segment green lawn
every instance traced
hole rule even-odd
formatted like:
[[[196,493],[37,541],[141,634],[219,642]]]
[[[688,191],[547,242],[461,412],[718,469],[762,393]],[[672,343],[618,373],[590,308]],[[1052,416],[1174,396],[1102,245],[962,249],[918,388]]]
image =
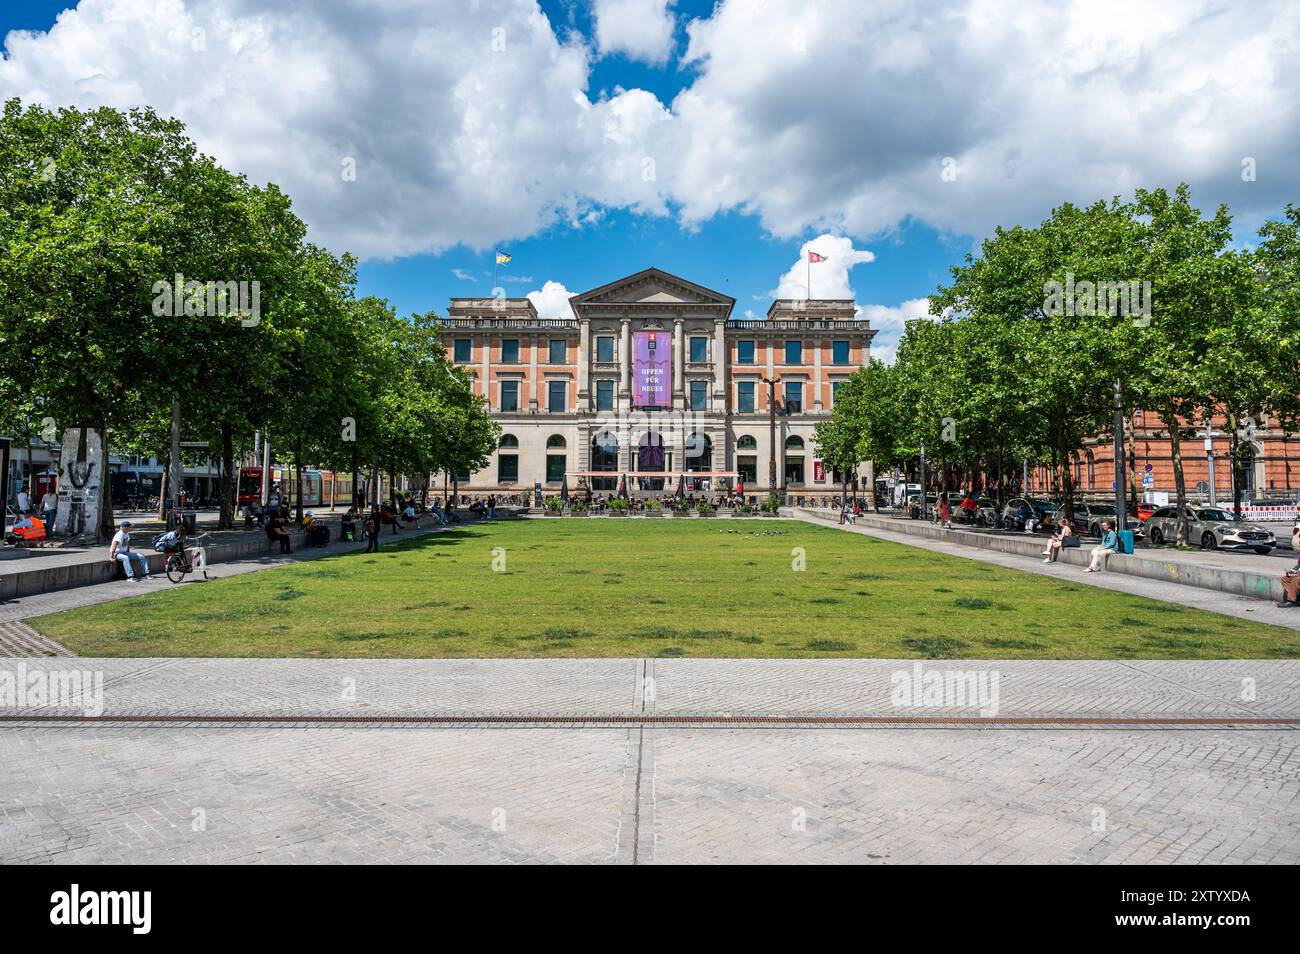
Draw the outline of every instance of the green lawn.
[[[41,617],[30,622],[39,630],[86,656],[419,657],[652,656],[1087,658],[1300,658],[1300,633],[939,554],[799,522],[764,519],[553,519],[501,522],[390,543],[378,555],[355,552]],[[494,548],[503,548],[505,572],[493,571]],[[792,569],[796,546],[806,554],[806,570]]]

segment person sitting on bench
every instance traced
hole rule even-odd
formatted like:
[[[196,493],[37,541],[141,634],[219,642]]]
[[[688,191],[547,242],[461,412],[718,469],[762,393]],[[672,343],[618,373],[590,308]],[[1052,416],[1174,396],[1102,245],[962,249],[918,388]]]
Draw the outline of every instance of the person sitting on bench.
[[[285,519],[277,514],[268,523],[265,531],[269,540],[273,542],[278,541],[280,546],[280,553],[285,554],[291,553],[291,538],[285,526]]]

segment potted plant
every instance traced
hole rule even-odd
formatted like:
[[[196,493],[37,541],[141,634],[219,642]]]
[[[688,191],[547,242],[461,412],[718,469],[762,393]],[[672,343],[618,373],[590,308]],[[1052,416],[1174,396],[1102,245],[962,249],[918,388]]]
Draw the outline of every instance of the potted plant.
[[[747,503],[742,502],[732,509],[732,517],[749,517],[753,515],[753,508]]]
[[[620,497],[616,497],[608,502],[609,517],[623,517],[627,516],[628,508],[628,501]]]
[[[572,502],[570,506],[570,514],[574,516],[584,516],[588,515],[589,508],[586,502],[581,500],[577,500]]]
[[[662,505],[660,501],[656,499],[649,499],[645,505],[645,510],[648,516],[657,516],[661,514],[662,509]]]
[[[544,515],[554,517],[563,515],[564,507],[564,503],[562,498],[551,496],[544,499]]]
[[[774,517],[779,516],[780,498],[775,494],[770,494],[761,505],[761,512],[763,516],[770,517]]]
[[[696,510],[700,517],[705,518],[714,516],[716,509],[713,504],[706,501],[702,501],[697,505]]]
[[[689,516],[689,511],[688,506],[684,500],[675,497],[669,504],[669,515],[673,517],[684,517]]]

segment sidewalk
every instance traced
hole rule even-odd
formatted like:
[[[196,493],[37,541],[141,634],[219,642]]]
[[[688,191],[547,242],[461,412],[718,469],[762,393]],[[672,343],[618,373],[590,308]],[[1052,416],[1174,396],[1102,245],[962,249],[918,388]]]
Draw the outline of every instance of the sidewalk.
[[[116,600],[178,586],[186,587],[203,583],[201,574],[197,579],[189,575],[182,584],[171,584],[165,576],[154,574],[149,582],[129,583],[124,580],[65,589],[0,602],[0,626],[47,614]],[[334,538],[327,548],[296,547],[291,554],[283,555],[277,553],[208,565],[207,571],[210,579],[218,579],[365,548],[365,541],[342,543]],[[435,523],[418,530],[412,528],[395,535],[387,533],[382,537],[381,546],[415,536],[422,536],[442,530]],[[94,553],[91,559],[102,560],[102,553]],[[474,523],[468,520],[462,526]]]
[[[1043,564],[1041,556],[1017,554],[981,548],[960,542],[964,531],[951,530],[940,540],[909,534],[903,527],[919,523],[900,518],[898,530],[869,527],[860,522],[857,526],[837,525],[837,512],[795,508],[793,518],[923,549],[1051,577],[1059,580],[1118,591],[1194,608],[1292,629],[1300,630],[1300,609],[1279,609],[1272,602],[1165,579],[1153,579],[1116,572],[1084,573],[1081,566],[1063,562]],[[1035,555],[1045,544],[1045,537],[1032,537]],[[1194,559],[1200,554],[1172,553],[1169,555]],[[1272,569],[1280,576],[1282,567],[1275,563]]]

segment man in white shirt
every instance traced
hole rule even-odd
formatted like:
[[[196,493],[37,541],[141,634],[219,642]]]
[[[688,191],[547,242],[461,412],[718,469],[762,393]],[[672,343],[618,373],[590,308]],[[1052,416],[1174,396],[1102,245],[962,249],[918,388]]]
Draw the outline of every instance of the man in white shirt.
[[[27,484],[22,484],[19,489],[16,496],[16,505],[17,513],[22,516],[28,515],[31,510],[30,496]]]
[[[46,525],[47,533],[53,532],[54,528],[57,509],[57,495],[51,487],[44,495],[41,506],[42,518]]]
[[[141,578],[146,581],[150,579],[147,562],[144,557],[130,549],[130,531],[132,524],[128,521],[124,521],[112,539],[110,546],[109,557],[110,562],[115,560],[123,565],[128,582],[136,582],[135,568],[137,564],[142,574]]]

